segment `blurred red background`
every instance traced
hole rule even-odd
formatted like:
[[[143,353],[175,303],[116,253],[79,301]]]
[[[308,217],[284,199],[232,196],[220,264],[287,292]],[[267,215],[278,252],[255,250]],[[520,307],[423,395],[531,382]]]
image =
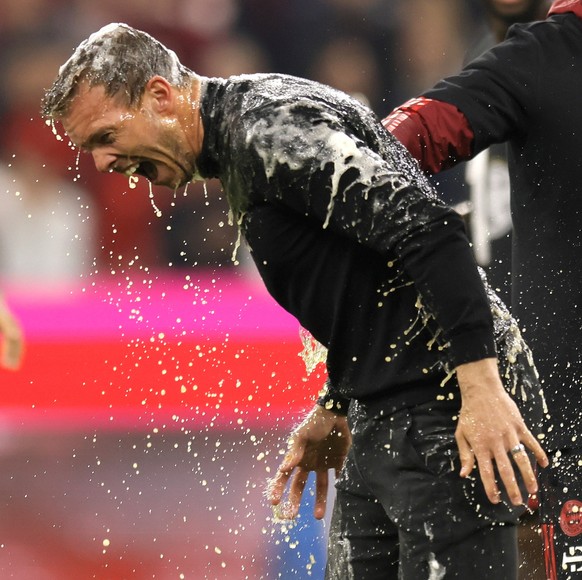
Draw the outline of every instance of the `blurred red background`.
[[[263,490],[278,461],[286,434],[312,404],[325,378],[321,367],[309,376],[299,354],[302,348],[297,322],[278,307],[254,278],[233,273],[219,279],[209,276],[194,280],[188,276],[90,277],[72,285],[4,285],[7,297],[24,327],[27,342],[24,364],[18,372],[0,371],[0,523],[0,577],[24,580],[99,578],[105,580],[160,578],[167,579],[321,578],[325,526],[309,517],[309,504],[302,522],[293,528],[272,522]]]

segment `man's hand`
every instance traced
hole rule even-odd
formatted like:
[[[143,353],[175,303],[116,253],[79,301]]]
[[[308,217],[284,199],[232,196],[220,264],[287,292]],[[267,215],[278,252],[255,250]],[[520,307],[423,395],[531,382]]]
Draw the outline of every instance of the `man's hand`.
[[[342,467],[351,443],[351,437],[346,417],[333,413],[317,404],[298,427],[294,429],[287,442],[288,450],[275,476],[269,483],[267,491],[268,498],[273,506],[279,506],[278,511],[280,519],[294,519],[297,515],[308,476],[311,471],[316,471],[316,488],[314,514],[315,519],[322,519],[325,515],[328,486],[328,469],[335,469],[336,477]],[[285,489],[291,477],[287,501],[280,506]]]
[[[492,503],[500,503],[500,492],[495,477],[495,465],[511,501],[515,506],[523,503],[512,461],[516,464],[530,494],[536,494],[538,487],[525,447],[532,451],[538,463],[543,467],[548,466],[548,458],[538,442],[526,426],[516,405],[504,389],[499,375],[496,359],[490,358],[461,365],[456,370],[461,392],[462,404],[456,434],[456,439],[460,454],[461,464],[460,476],[467,478],[477,463],[481,479],[488,497]]]
[[[15,369],[19,367],[22,358],[24,347],[23,335],[20,326],[0,295],[0,335],[1,347],[0,365],[6,368]]]

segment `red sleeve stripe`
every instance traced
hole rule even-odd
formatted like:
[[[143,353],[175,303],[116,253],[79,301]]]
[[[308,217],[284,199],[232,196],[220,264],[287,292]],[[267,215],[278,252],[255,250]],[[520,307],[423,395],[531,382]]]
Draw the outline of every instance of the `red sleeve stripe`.
[[[546,572],[546,576],[548,580],[558,580],[556,557],[554,539],[554,524],[543,524],[541,525],[544,543],[544,556]]]
[[[394,110],[392,113],[382,120],[382,122],[385,128],[392,133],[400,124],[408,119],[411,114],[417,111],[429,102],[429,99],[422,97],[414,98],[407,101],[402,105]]]
[[[452,166],[460,161],[471,158],[474,135],[465,116],[453,105],[440,101],[419,97],[408,101],[396,109],[382,121],[384,127],[406,146],[409,151],[418,161],[422,169],[429,173],[437,173]]]

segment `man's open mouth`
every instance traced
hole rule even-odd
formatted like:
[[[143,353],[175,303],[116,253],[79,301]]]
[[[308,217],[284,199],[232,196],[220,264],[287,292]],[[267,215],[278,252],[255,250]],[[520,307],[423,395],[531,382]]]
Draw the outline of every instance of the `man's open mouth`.
[[[151,182],[153,182],[157,179],[158,173],[155,164],[149,161],[143,161],[138,164],[136,168],[135,173],[142,176],[146,178]]]
[[[125,170],[116,169],[129,177],[137,174],[143,176],[153,183],[157,177],[157,169],[154,163],[147,161],[140,161],[142,162],[135,163],[124,169]]]

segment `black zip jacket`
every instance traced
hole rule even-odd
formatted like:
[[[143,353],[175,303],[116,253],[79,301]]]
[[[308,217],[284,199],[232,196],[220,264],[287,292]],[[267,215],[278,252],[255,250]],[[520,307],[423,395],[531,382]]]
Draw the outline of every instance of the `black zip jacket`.
[[[198,171],[203,178],[219,177],[263,280],[272,296],[328,349],[327,367],[331,384],[345,397],[388,396],[395,407],[427,401],[442,393],[445,368],[496,355],[490,306],[459,216],[440,202],[404,148],[388,132],[368,109],[350,97],[316,83],[283,75],[250,75],[227,79],[203,79],[201,109],[204,131],[203,150],[198,160]]]

